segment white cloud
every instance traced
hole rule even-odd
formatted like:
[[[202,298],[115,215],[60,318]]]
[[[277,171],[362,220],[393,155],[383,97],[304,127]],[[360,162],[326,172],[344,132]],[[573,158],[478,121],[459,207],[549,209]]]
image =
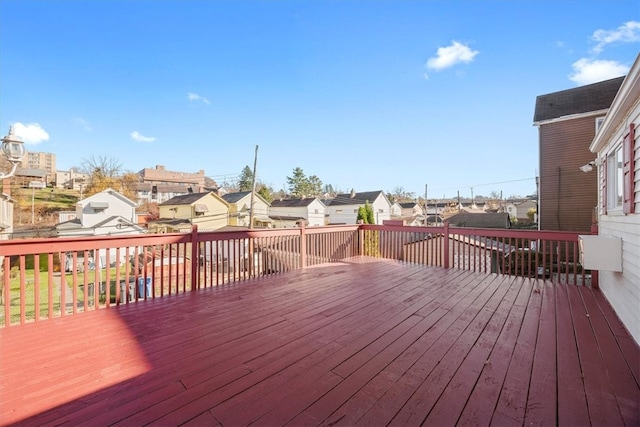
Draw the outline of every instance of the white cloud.
[[[86,131],[92,131],[92,129],[89,123],[85,120],[82,118],[78,117],[74,119],[74,123],[80,126]]]
[[[608,30],[598,29],[593,33],[592,38],[598,44],[591,50],[595,53],[601,53],[605,46],[614,43],[631,43],[640,41],[640,22],[636,21],[628,21],[614,30]]]
[[[151,142],[155,141],[156,137],[148,137],[141,134],[137,131],[134,131],[130,133],[130,137],[134,140],[140,142]]]
[[[207,98],[202,96],[198,94],[189,92],[187,96],[189,101],[195,102],[199,102],[198,101],[208,105],[210,102]]]
[[[427,69],[438,71],[451,67],[460,63],[470,63],[479,52],[471,49],[468,46],[454,40],[450,46],[437,48],[437,53],[435,57],[429,58],[426,65]],[[425,73],[425,78],[429,78],[428,77]]]
[[[15,135],[19,136],[25,143],[38,144],[44,141],[49,141],[49,135],[38,123],[34,123],[24,124],[17,121],[13,126]]]
[[[615,61],[607,60],[594,60],[583,58],[572,64],[574,71],[568,78],[579,85],[583,85],[606,80],[613,78],[622,76],[628,73],[629,67],[626,66]]]

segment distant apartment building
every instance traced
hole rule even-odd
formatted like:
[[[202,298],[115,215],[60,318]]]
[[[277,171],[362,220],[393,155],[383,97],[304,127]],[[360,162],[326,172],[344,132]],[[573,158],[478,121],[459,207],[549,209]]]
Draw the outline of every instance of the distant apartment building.
[[[169,171],[162,165],[158,165],[154,168],[146,168],[137,173],[140,177],[140,181],[137,186],[137,195],[140,203],[147,202],[151,202],[162,203],[176,196],[192,193],[200,193],[205,191],[205,173],[203,169],[196,173]]]
[[[19,167],[26,170],[41,170],[45,171],[45,182],[48,184],[54,181],[56,177],[56,155],[52,153],[38,152],[27,151]]]

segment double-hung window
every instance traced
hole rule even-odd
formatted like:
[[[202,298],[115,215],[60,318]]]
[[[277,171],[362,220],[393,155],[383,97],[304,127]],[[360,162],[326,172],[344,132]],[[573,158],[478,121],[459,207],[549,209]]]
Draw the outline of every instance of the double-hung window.
[[[622,146],[619,146],[607,155],[607,164],[606,168],[607,174],[607,210],[610,211],[621,210],[623,203],[623,171]]]
[[[617,144],[612,150],[607,153],[603,163],[602,176],[602,189],[603,193],[602,202],[602,214],[610,212],[634,213],[635,209],[635,179],[634,174],[635,170],[634,159],[635,155],[634,151],[635,143],[635,126],[631,124],[621,143]]]

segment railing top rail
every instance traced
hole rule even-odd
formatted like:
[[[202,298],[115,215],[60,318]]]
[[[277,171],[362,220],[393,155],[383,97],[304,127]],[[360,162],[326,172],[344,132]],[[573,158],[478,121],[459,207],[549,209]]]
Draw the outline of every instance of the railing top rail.
[[[514,238],[550,240],[576,242],[581,234],[592,234],[588,232],[573,232],[501,229],[456,227],[444,226],[412,227],[396,225],[375,225],[362,224],[358,225],[333,225],[329,226],[281,229],[235,230],[227,231],[204,231],[196,233],[198,241],[214,241],[253,238],[272,236],[297,236],[303,231],[306,235],[331,233],[343,231],[355,231],[359,229],[384,231],[443,234],[447,230],[448,234],[491,237],[496,238]],[[156,234],[104,236],[21,239],[5,240],[0,243],[0,256],[21,255],[101,248],[129,247],[147,245],[159,245],[191,242],[193,233],[172,233],[168,234]]]
[[[198,232],[200,241],[210,241],[236,239],[255,238],[261,237],[298,236],[301,232],[301,228],[273,228],[271,229],[254,229],[250,230],[246,229],[218,231],[202,231]],[[331,226],[305,227],[304,230],[305,234],[323,234],[341,231],[357,231],[360,225],[333,225]]]
[[[593,234],[589,231],[579,232],[570,231],[536,230],[512,229],[478,228],[446,226],[434,226],[422,227],[394,225],[372,225],[364,224],[360,227],[365,230],[395,231],[400,232],[444,233],[447,227],[449,234],[467,235],[479,235],[488,237],[505,238],[516,238],[550,240],[577,242],[579,235],[588,235]]]
[[[172,233],[170,234],[150,234],[119,236],[64,237],[56,238],[22,239],[5,240],[0,243],[0,256],[25,255],[40,253],[60,252],[89,249],[102,248],[130,247],[134,246],[172,244],[189,242],[191,238],[190,234],[178,233]]]
[[[166,234],[152,234],[108,236],[61,237],[55,238],[21,239],[4,240],[0,242],[0,256],[27,255],[42,253],[50,253],[89,249],[102,248],[128,247],[150,245],[159,245],[191,242],[192,233],[168,233]],[[264,237],[299,236],[302,228],[289,228],[287,229],[267,229],[216,231],[205,231],[197,232],[197,241],[218,241]],[[334,225],[332,226],[312,227],[304,228],[305,234],[324,234],[342,231],[357,231],[360,225]]]

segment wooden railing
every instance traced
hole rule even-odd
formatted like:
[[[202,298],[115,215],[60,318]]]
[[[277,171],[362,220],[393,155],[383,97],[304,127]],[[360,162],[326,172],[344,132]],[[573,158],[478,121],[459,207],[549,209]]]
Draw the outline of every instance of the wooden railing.
[[[442,267],[548,279],[581,285],[590,285],[590,277],[577,262],[578,233],[540,232],[532,231],[455,228],[446,225],[442,227],[421,227],[350,225],[307,228],[208,232],[199,232],[194,228],[192,233],[21,240],[3,241],[0,247],[1,282],[0,293],[0,326],[6,326],[79,313],[119,304],[138,304],[152,298],[158,298],[231,282],[238,282],[322,263],[333,262],[360,255]]]
[[[598,286],[579,263],[578,235],[589,233],[501,229],[491,229],[451,227],[446,223],[441,227],[414,227],[362,225],[363,255],[401,260],[406,262],[491,273],[549,279],[557,283]]]

